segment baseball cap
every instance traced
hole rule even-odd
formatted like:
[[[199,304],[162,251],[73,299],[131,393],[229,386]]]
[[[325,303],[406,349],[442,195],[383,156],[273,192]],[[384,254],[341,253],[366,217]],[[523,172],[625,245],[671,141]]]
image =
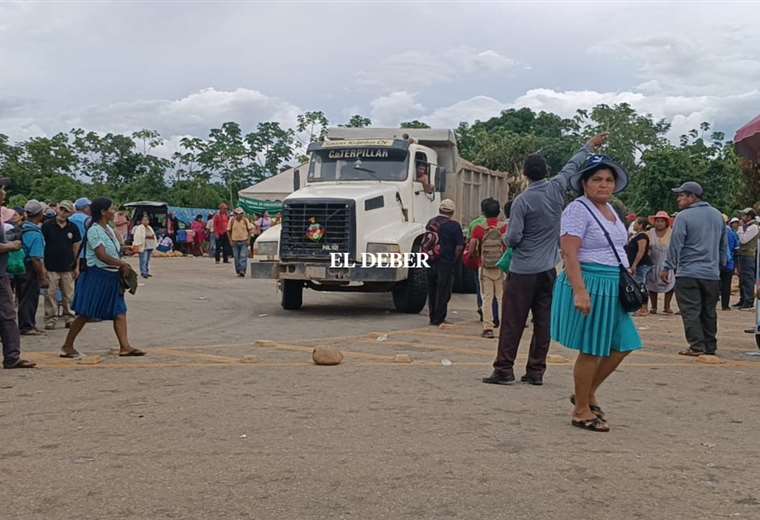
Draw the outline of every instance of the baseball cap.
[[[730,219],[728,223],[731,224],[736,222],[740,222],[740,219],[736,217],[734,217]]]
[[[91,204],[91,200],[85,197],[83,197],[78,199],[74,202],[74,206],[76,210],[81,210],[86,208],[90,206]]]
[[[24,209],[28,216],[32,217],[40,214],[44,212],[46,208],[42,203],[34,199],[30,199],[25,205]]]
[[[72,202],[67,200],[62,200],[64,201],[59,202],[58,206],[59,208],[71,213],[75,211],[75,207],[73,203]]]
[[[440,211],[445,212],[451,213],[455,212],[456,207],[454,201],[450,199],[445,199],[441,202],[440,207]]]
[[[699,183],[692,181],[687,181],[677,188],[672,189],[672,193],[682,193],[686,192],[691,193],[701,198],[704,194],[704,190]]]

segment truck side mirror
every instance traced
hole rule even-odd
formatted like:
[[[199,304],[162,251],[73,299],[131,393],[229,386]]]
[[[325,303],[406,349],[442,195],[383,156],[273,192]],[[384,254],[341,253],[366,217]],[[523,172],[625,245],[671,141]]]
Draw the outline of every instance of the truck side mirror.
[[[300,188],[300,172],[297,168],[294,172],[293,179],[293,190],[294,192],[299,190]]]
[[[446,179],[447,173],[446,169],[442,167],[438,167],[436,172],[435,181],[435,189],[437,192],[444,193],[446,190]]]

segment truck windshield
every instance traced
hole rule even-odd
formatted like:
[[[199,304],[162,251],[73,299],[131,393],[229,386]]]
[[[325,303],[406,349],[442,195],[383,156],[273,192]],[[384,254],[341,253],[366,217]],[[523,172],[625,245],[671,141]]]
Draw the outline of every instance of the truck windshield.
[[[382,180],[387,181],[404,181],[407,177],[407,160],[408,152],[404,150],[384,148],[337,148],[313,152],[310,161],[308,176],[308,182],[334,181]]]

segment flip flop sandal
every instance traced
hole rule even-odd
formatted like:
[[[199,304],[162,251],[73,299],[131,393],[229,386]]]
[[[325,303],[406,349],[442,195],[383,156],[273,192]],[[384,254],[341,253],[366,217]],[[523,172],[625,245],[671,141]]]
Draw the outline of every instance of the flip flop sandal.
[[[59,354],[59,358],[76,359],[82,357],[82,354],[76,350],[70,353],[63,350],[61,350]]]
[[[605,413],[600,406],[596,405],[590,405],[589,407],[592,413],[594,413],[599,419],[603,420],[606,414]],[[570,397],[570,401],[574,406],[575,404],[575,396],[573,393]]]
[[[579,420],[573,419],[571,424],[575,427],[581,428],[587,430],[597,432],[603,432],[605,433],[610,431],[609,427],[604,421],[597,417],[598,418],[593,419]]]
[[[704,352],[695,350],[694,350],[690,348],[689,349],[682,351],[681,351],[677,354],[685,356],[696,357],[700,356],[704,354]]]
[[[144,356],[145,352],[135,348],[126,352],[120,352],[119,355],[121,357],[131,357]]]

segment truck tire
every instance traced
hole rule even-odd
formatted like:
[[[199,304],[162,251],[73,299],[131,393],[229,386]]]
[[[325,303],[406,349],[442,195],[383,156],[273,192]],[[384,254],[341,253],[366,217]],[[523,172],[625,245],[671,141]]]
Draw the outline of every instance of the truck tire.
[[[393,289],[392,292],[394,304],[397,312],[415,314],[419,313],[425,306],[427,299],[428,286],[427,281],[427,273],[425,269],[408,269],[408,279],[398,283]]]
[[[282,297],[281,304],[283,309],[288,310],[297,310],[302,307],[303,297],[303,283],[298,280],[284,280],[282,284]]]
[[[454,293],[470,294],[476,294],[476,283],[477,271],[466,268],[460,260],[455,268],[453,290]]]

